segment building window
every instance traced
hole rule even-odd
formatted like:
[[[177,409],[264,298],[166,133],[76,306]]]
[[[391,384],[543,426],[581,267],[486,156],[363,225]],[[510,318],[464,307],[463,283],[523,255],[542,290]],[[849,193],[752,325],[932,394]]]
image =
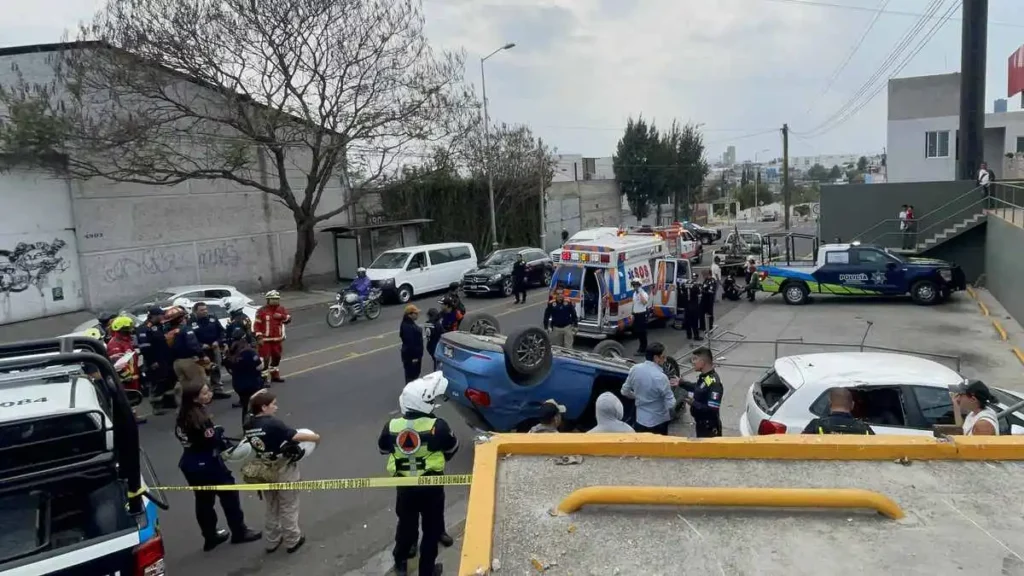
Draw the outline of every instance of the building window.
[[[1017,137],[1016,144],[1016,152],[1019,153],[1024,153],[1024,137]]]
[[[926,158],[944,158],[949,156],[949,145],[950,131],[930,131],[926,133]]]

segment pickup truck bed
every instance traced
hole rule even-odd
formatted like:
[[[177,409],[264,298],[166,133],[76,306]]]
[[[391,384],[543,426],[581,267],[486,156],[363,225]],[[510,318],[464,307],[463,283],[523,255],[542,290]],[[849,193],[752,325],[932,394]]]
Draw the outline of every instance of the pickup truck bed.
[[[1024,496],[1024,467],[1016,460],[1024,457],[1024,443],[1014,439],[995,439],[1001,447],[990,454],[1012,455],[1013,461],[974,462],[984,450],[972,439],[956,438],[955,443],[972,443],[962,452],[952,443],[932,439],[807,437],[691,441],[647,435],[561,435],[518,447],[523,452],[496,458],[492,526],[478,525],[479,447],[460,575],[475,574],[483,557],[469,548],[483,541],[468,536],[478,530],[492,538],[487,552],[499,562],[501,574],[660,575],[807,575],[823,573],[845,575],[1024,574],[1024,521],[1016,505]],[[869,509],[803,509],[738,507],[586,505],[576,511],[552,515],[552,510],[574,490],[592,486],[639,486],[855,489],[877,492],[894,502],[906,516],[894,520]],[[582,463],[558,464],[552,454],[572,453],[584,453]]]

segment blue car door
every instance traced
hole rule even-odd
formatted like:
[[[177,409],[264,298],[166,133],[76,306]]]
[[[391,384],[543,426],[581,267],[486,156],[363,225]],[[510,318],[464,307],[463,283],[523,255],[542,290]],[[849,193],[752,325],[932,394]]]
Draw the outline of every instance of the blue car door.
[[[868,276],[863,288],[882,294],[899,295],[907,292],[905,273],[901,264],[894,258],[878,248],[859,248],[851,251],[855,252],[859,270]]]
[[[842,287],[851,271],[850,250],[830,250],[825,253],[825,262],[813,275],[818,283],[818,289],[811,292],[818,291],[825,294],[846,294],[850,292]]]

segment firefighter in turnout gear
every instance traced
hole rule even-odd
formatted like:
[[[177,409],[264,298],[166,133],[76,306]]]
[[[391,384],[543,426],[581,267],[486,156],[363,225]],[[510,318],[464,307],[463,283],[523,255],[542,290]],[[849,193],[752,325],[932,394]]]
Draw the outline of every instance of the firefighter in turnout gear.
[[[283,342],[286,337],[285,325],[291,322],[291,316],[280,303],[280,292],[273,290],[265,294],[266,304],[257,311],[254,326],[254,330],[259,342],[259,356],[263,359],[265,372],[269,372],[269,378],[271,382],[285,382],[280,374],[279,367],[283,350]]]
[[[695,433],[697,438],[722,437],[722,425],[720,415],[720,409],[724,392],[722,383],[714,367],[712,353],[708,347],[701,347],[693,350],[691,360],[694,368],[699,374],[693,390],[683,401],[690,405],[690,412],[695,424]]]
[[[399,404],[402,415],[389,421],[384,427],[378,439],[380,453],[388,455],[387,470],[390,475],[398,477],[440,476],[444,474],[446,462],[454,456],[459,447],[458,441],[446,421],[432,414],[446,390],[447,381],[440,372],[434,372],[407,384],[400,395]],[[420,547],[419,576],[434,576],[442,574],[442,566],[436,563],[439,543],[449,547],[454,543],[444,530],[444,486],[397,487],[396,512],[398,522],[394,552],[395,572],[400,576],[408,576],[408,559],[415,556],[418,527],[422,519],[423,532]]]

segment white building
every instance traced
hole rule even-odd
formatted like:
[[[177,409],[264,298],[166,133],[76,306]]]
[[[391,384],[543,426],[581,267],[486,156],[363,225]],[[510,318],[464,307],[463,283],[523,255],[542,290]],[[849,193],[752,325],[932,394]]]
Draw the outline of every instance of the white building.
[[[887,158],[887,176],[889,182],[942,181],[956,179],[960,94],[960,73],[892,79],[888,83]],[[983,157],[998,178],[1004,178],[1010,164],[1006,155],[1024,153],[1024,111],[986,113]]]
[[[861,156],[865,156],[871,159],[871,155],[855,154],[824,154],[826,155],[803,156],[789,156],[789,168],[806,171],[816,164],[819,164],[826,168],[832,168],[834,165],[843,168],[849,164],[856,165]]]
[[[552,182],[564,182],[594,180],[611,180],[615,178],[612,157],[586,158],[578,154],[558,154],[554,156],[555,164]]]

